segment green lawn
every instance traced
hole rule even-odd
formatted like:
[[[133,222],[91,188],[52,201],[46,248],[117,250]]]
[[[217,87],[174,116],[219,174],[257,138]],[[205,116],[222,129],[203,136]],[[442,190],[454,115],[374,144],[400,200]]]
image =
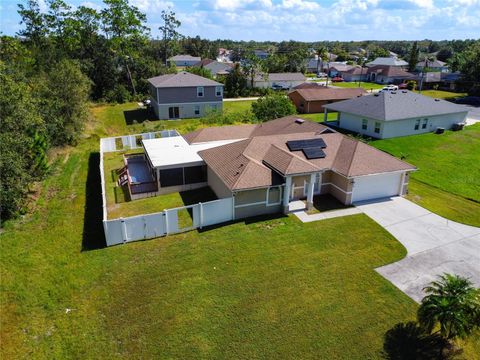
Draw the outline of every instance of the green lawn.
[[[436,90],[425,90],[420,93],[423,95],[441,99],[450,100],[460,97],[466,96],[468,94],[466,93],[459,93],[446,91]]]
[[[480,175],[480,124],[466,127],[463,131],[456,132],[448,131],[441,135],[437,135],[432,133],[374,141],[370,144],[397,157],[402,157],[407,161],[418,167],[418,171],[412,173],[412,179],[417,180],[422,183],[414,183],[410,188],[410,196],[428,209],[452,219],[475,225],[480,227]]]
[[[356,88],[361,87],[365,89],[366,90],[377,89],[381,89],[386,85],[376,84],[378,83],[364,82],[360,82],[360,87],[358,82],[339,82],[335,83],[332,83],[332,86],[336,86],[346,88]]]

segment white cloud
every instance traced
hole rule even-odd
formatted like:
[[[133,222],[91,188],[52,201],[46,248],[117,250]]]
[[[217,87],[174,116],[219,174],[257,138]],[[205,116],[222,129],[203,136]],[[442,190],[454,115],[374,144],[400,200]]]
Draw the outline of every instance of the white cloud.
[[[155,14],[160,12],[168,8],[173,8],[174,6],[173,2],[169,1],[159,0],[131,0],[131,4],[139,8],[141,11]]]
[[[317,3],[312,1],[298,0],[283,0],[281,4],[281,7],[286,9],[299,10],[316,10],[320,9],[320,5]],[[307,14],[305,15],[309,15],[311,14]]]
[[[430,9],[436,8],[435,7],[433,1],[434,0],[407,0],[410,2],[421,8]]]

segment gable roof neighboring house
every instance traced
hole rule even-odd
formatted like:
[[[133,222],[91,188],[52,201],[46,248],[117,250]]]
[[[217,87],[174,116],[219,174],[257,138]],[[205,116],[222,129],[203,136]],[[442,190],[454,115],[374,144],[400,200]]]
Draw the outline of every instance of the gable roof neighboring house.
[[[306,101],[320,101],[337,100],[341,100],[348,99],[366,94],[365,89],[361,88],[342,88],[320,87],[315,88],[299,89],[292,91],[297,93]]]
[[[427,67],[430,68],[443,68],[448,66],[447,63],[443,62],[439,60],[435,60],[431,61],[427,60],[426,62],[425,61],[421,61],[417,63],[416,67],[418,68],[422,68],[425,67],[425,64],[427,62]]]
[[[204,59],[193,66],[198,67],[202,67],[209,70],[214,76],[217,75],[225,75],[229,73],[235,65],[232,63],[227,63],[209,59]]]
[[[258,74],[255,76],[254,81],[268,81],[272,82],[293,81],[305,81],[306,77],[301,73],[269,73],[267,77],[265,74]]]
[[[298,85],[292,88],[292,92],[293,90],[302,89],[309,89],[324,88],[325,86],[326,85],[322,85],[316,82],[305,82],[303,83]]]
[[[236,191],[269,186],[279,183],[278,176],[297,175],[326,170],[333,170],[344,176],[350,177],[381,173],[386,172],[415,170],[413,166],[368,145],[349,138],[342,134],[332,131],[326,131],[324,126],[317,124],[309,125],[307,132],[291,132],[266,135],[256,134],[247,139],[221,146],[201,151],[197,154],[205,161],[207,165],[224,183],[232,191]],[[309,159],[300,151],[290,151],[287,145],[288,140],[321,139],[325,142],[326,146],[323,150],[327,156],[319,159]],[[268,122],[263,124],[272,129],[284,129],[287,122],[296,123],[294,118],[288,117]],[[277,126],[277,120],[283,125]],[[289,129],[295,131],[299,127]],[[303,124],[297,124],[300,128]]]
[[[348,70],[342,72],[352,75],[363,75],[367,74],[368,68],[366,67],[356,66],[354,66]]]
[[[412,78],[412,79],[416,76],[406,71],[401,68],[395,66],[377,65],[375,66],[369,67],[366,74],[370,74],[374,73],[377,75],[381,75],[385,77],[392,78],[403,78],[407,79]]]
[[[223,86],[223,84],[185,71],[180,72],[175,74],[168,74],[155,77],[148,79],[148,82],[156,88],[171,88],[186,87],[209,86]]]
[[[405,61],[397,58],[391,57],[377,57],[376,59],[371,62],[367,63],[366,65],[370,67],[373,66],[379,65],[388,66],[408,66],[408,63]]]
[[[349,65],[341,63],[337,63],[335,64],[330,64],[329,69],[329,70],[333,69],[337,71],[338,72],[342,72],[347,71],[355,67],[353,65]]]
[[[169,58],[168,61],[178,62],[182,62],[186,61],[191,62],[197,62],[201,61],[201,58],[199,57],[194,57],[190,55],[186,54],[178,54],[180,55],[176,55]]]
[[[333,104],[323,106],[330,110],[348,113],[379,120],[389,121],[446,114],[462,113],[466,111],[464,107],[449,102],[444,100],[436,99],[405,90],[393,92],[384,92],[360,97],[338,102]]]

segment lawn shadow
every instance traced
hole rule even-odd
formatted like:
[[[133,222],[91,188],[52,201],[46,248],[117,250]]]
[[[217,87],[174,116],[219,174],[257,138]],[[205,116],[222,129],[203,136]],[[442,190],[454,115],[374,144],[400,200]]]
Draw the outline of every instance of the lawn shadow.
[[[462,350],[453,351],[449,343],[438,334],[428,334],[415,322],[411,321],[404,323],[399,323],[385,333],[383,349],[383,355],[385,359],[393,360],[414,359],[431,360],[442,359],[446,360],[451,359],[458,354]]]
[[[82,243],[82,251],[86,251],[100,249],[106,247],[106,241],[102,221],[103,215],[101,181],[99,166],[100,166],[100,154],[97,152],[92,152],[89,157],[88,166],[88,171],[86,185],[86,196],[84,212],[84,221]]]
[[[124,115],[125,121],[127,125],[131,125],[137,123],[142,123],[146,121],[154,121],[158,120],[155,116],[152,106],[147,108],[140,108],[132,110],[128,110],[124,111]]]
[[[197,228],[197,232],[201,233],[217,229],[225,226],[229,226],[234,224],[243,222],[246,226],[247,225],[264,222],[265,221],[273,220],[283,218],[287,218],[288,216],[282,213],[278,213],[274,214],[261,215],[247,218],[237,219],[230,221],[203,227],[204,228]]]

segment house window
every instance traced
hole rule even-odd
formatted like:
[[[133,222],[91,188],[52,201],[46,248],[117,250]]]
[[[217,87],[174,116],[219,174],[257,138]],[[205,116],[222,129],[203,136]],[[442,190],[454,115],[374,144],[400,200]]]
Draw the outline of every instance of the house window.
[[[375,122],[375,126],[374,131],[376,133],[380,133],[380,126],[381,126],[380,122]]]
[[[425,120],[424,118],[422,125],[422,129],[426,129],[427,127],[428,121],[427,117]]]
[[[367,130],[368,124],[368,120],[366,119],[362,119],[362,130]]]
[[[216,97],[220,97],[223,96],[223,87],[221,86],[216,86],[215,89]]]
[[[416,119],[418,120],[415,120],[414,130],[419,130],[420,124],[420,119]]]
[[[197,87],[197,97],[204,97],[204,87]]]
[[[194,110],[194,114],[196,115],[200,115],[200,107],[199,105],[195,105]]]

